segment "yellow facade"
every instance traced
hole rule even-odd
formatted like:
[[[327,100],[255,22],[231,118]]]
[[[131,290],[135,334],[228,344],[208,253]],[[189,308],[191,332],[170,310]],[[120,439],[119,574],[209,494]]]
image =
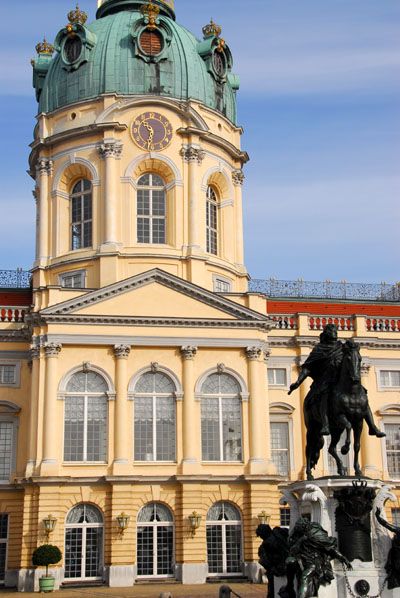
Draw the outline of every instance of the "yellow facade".
[[[8,545],[5,584],[25,590],[36,587],[38,572],[32,573],[31,559],[34,548],[47,540],[42,520],[50,513],[58,519],[49,540],[60,547],[65,558],[55,569],[58,583],[97,577],[113,586],[130,585],[142,577],[173,576],[185,583],[205,581],[210,574],[207,558],[207,529],[211,530],[210,508],[221,503],[236,507],[241,536],[240,569],[219,571],[222,577],[231,573],[259,580],[257,526],[259,513],[265,509],[274,525],[280,524],[279,484],[304,478],[304,429],[301,406],[307,390],[306,383],[289,398],[286,392],[321,331],[310,329],[310,315],[296,314],[296,325],[277,329],[275,320],[267,315],[265,297],[248,292],[248,277],[243,258],[242,167],[248,156],[240,148],[241,129],[213,110],[194,100],[187,103],[160,97],[123,98],[111,94],[39,116],[30,164],[38,210],[36,256],[33,268],[33,307],[22,323],[3,321],[0,326],[0,358],[21,368],[19,384],[0,387],[0,415],[14,423],[15,462],[9,479],[0,486],[0,513],[8,515]],[[105,383],[105,452],[100,460],[66,458],[66,405],[73,394],[68,385],[75,374],[99,376]],[[164,375],[173,385],[174,459],[158,459],[154,452],[135,459],[135,411],[140,403],[136,389],[141,376],[148,373]],[[399,370],[400,332],[367,331],[364,316],[357,316],[353,330],[340,332],[341,338],[354,337],[360,341],[366,364],[364,381],[377,422],[398,422],[398,393],[379,388],[379,368]],[[205,433],[201,426],[204,382],[212,375],[225,376],[236,384],[240,406],[240,427],[235,446],[225,453],[224,430],[219,427],[220,459],[204,459]],[[103,542],[96,575],[65,576],[68,514],[79,505],[95,505],[102,518]],[[168,573],[138,574],[139,516],[143,507],[154,504],[169,507],[173,532],[173,559]],[[138,180],[148,172],[160,176],[166,187],[166,243],[137,242]],[[92,241],[88,247],[71,249],[71,193],[78,180],[90,180],[92,199]],[[144,112],[157,112],[170,121],[174,133],[171,144],[161,152],[142,151],[131,136],[132,123]],[[365,436],[361,457],[365,473],[389,481],[385,443]],[[271,450],[271,426],[275,421],[289,424],[289,470],[286,477],[278,474]],[[217,253],[207,251],[206,192],[210,186],[217,196]],[[268,384],[267,365],[288,372],[285,384]],[[85,288],[65,288],[62,282],[65,275],[83,272]],[[127,530],[121,534],[116,517],[124,511],[130,518]],[[194,534],[189,518],[195,510],[202,518]],[[320,461],[318,474],[329,475],[327,458]],[[222,293],[217,281],[227,284]]]

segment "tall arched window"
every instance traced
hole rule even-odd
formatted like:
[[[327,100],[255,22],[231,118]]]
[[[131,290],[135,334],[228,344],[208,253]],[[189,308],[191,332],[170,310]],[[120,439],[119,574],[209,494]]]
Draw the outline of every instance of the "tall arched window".
[[[135,387],[134,412],[134,431],[135,461],[176,461],[176,414],[175,385],[168,376],[160,372],[147,372],[140,377]]]
[[[65,578],[73,580],[92,580],[101,579],[103,571],[103,517],[99,509],[92,505],[88,504],[80,504],[73,508],[69,513],[66,520],[65,539]]]
[[[234,575],[242,572],[242,524],[240,512],[233,504],[226,502],[217,502],[208,511],[206,523],[208,566],[208,571],[210,576],[225,575]]]
[[[66,388],[65,401],[64,432],[64,462],[104,462],[107,458],[107,431],[108,411],[107,384],[103,377],[94,372],[82,372],[75,373],[69,380]]]
[[[166,506],[159,503],[150,503],[142,508],[138,515],[137,530],[137,575],[143,577],[166,577],[173,576],[174,572],[174,526],[172,513]]]
[[[217,256],[218,250],[218,217],[217,212],[218,210],[217,195],[213,187],[209,186],[207,187],[206,204],[206,251]]]
[[[165,184],[162,178],[158,174],[149,173],[142,176],[138,181],[137,202],[137,240],[139,243],[160,244],[166,243],[166,195]]]
[[[74,250],[92,246],[92,185],[90,181],[86,179],[80,179],[73,187],[71,195],[71,249]]]
[[[202,397],[201,404],[202,459],[206,461],[242,461],[242,438],[241,407],[240,386],[233,376],[225,373],[215,373],[207,377],[201,388]]]

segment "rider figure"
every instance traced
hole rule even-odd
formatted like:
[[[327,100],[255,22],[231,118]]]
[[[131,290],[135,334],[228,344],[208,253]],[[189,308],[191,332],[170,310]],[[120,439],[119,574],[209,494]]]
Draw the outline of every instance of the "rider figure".
[[[289,395],[300,386],[307,377],[314,379],[307,397],[309,401],[317,401],[319,406],[320,419],[321,423],[321,435],[330,435],[328,415],[328,406],[330,390],[337,382],[343,357],[343,343],[338,340],[338,331],[335,324],[327,324],[320,336],[320,342],[315,346],[305,362],[302,366],[300,374],[296,382],[290,385]],[[365,416],[365,420],[369,429],[369,434],[379,437],[385,436],[374,423],[372,412],[368,404],[367,412]]]

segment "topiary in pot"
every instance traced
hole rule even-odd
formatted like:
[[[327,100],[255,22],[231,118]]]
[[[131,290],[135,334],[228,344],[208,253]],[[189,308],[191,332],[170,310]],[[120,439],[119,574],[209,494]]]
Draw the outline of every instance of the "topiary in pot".
[[[61,560],[62,556],[60,549],[57,546],[46,544],[37,548],[33,553],[32,558],[32,562],[34,566],[46,566],[46,575],[41,577],[39,581],[40,592],[49,592],[53,591],[55,581],[54,577],[48,575],[48,566],[51,565],[56,564]]]

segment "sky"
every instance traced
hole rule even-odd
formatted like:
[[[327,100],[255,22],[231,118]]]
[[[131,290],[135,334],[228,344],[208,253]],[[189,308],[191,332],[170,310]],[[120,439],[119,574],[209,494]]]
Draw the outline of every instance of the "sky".
[[[244,204],[246,265],[252,278],[264,278],[374,282],[399,281],[400,112],[400,1],[395,0],[176,0],[177,20],[198,36],[211,17],[224,28],[222,34],[234,55],[234,71],[242,79],[238,99],[239,123],[245,128],[241,146],[250,154],[250,161],[245,167]],[[0,269],[31,268],[34,256],[34,228],[35,216],[32,180],[26,173],[37,105],[34,96],[30,59],[35,57],[35,44],[45,36],[51,42],[66,23],[66,13],[75,6],[75,0],[13,0],[2,7],[2,35],[0,39],[0,125],[3,139],[1,160],[0,213]],[[94,20],[96,0],[80,0],[80,5]]]

